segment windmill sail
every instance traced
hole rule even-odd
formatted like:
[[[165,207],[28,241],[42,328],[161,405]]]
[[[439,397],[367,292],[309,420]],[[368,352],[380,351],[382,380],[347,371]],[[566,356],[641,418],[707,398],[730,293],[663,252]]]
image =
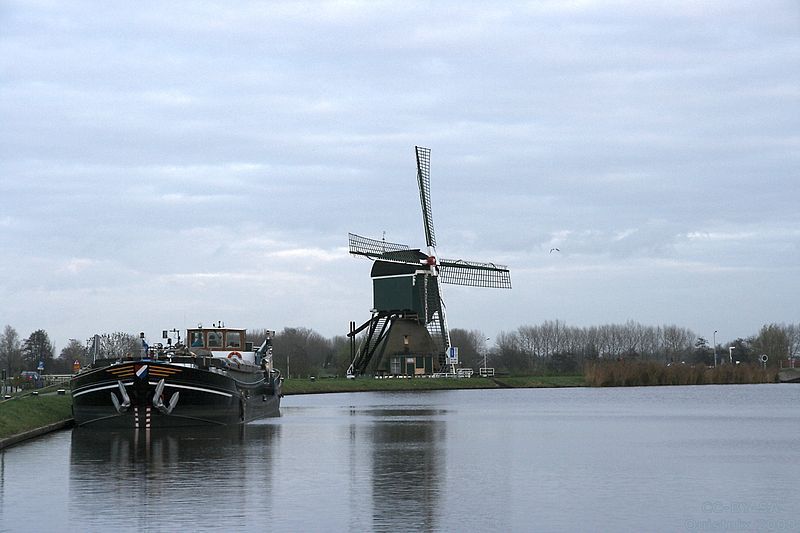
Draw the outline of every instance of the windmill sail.
[[[477,287],[498,288],[511,288],[510,272],[507,266],[490,263],[483,263],[460,260],[440,259],[439,264],[439,280],[445,283]]]
[[[349,233],[349,253],[356,255],[361,255],[373,258],[379,258],[384,254],[388,252],[406,251],[411,248],[405,244],[393,243],[383,240],[377,240]]]
[[[433,228],[432,211],[430,193],[430,149],[416,146],[417,169],[417,173],[424,226],[427,246],[432,247],[436,246],[435,234]]]

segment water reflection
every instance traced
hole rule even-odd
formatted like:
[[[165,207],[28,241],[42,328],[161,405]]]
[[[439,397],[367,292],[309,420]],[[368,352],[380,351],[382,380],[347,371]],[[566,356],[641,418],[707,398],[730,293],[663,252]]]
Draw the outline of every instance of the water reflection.
[[[446,459],[444,450],[446,433],[443,410],[426,408],[374,408],[362,410],[351,410],[351,416],[366,417],[371,421],[367,424],[356,422],[351,427],[351,436],[367,438],[371,456],[372,527],[377,531],[437,530],[438,510],[441,503],[441,490]],[[353,450],[365,447],[352,445]]]
[[[272,444],[279,437],[280,425],[248,425],[226,429],[200,430],[193,428],[161,434],[142,431],[109,432],[77,428],[72,432],[70,455],[69,498],[71,509],[89,523],[106,527],[116,524],[130,528],[134,516],[141,528],[150,528],[159,523],[198,525],[216,517],[214,507],[205,503],[213,495],[218,495],[232,524],[242,523],[262,506],[269,506],[273,483]],[[98,502],[102,502],[103,513],[97,514]]]
[[[800,439],[800,387],[771,385],[709,387],[661,387],[622,389],[543,389],[394,394],[313,395],[288,397],[284,417],[242,427],[246,433],[171,433],[166,436],[61,431],[6,449],[0,455],[0,531],[298,531],[674,531],[746,521],[797,530],[799,462],[791,455]],[[726,504],[737,511],[722,512]]]

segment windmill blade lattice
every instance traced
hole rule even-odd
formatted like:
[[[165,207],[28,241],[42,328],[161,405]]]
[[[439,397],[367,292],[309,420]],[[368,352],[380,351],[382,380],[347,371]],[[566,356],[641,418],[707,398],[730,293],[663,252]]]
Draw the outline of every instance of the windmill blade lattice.
[[[433,228],[432,211],[430,193],[430,149],[416,146],[417,169],[417,173],[424,226],[427,246],[432,247],[436,246],[435,234]]]
[[[349,233],[349,253],[356,255],[361,255],[373,258],[381,258],[386,252],[397,252],[410,250],[409,246],[402,244],[388,242],[384,240],[378,240],[365,237],[351,233]]]
[[[483,263],[460,260],[440,259],[439,264],[439,270],[438,274],[439,280],[445,283],[477,287],[496,288],[511,288],[510,270],[504,265],[499,265],[492,263]]]

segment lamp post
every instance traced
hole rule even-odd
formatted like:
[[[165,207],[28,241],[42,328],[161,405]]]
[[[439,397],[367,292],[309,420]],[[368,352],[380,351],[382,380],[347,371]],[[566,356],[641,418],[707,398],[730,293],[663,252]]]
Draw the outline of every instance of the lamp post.
[[[487,366],[487,359],[488,345],[484,350],[484,356],[483,369],[485,373]],[[491,339],[489,338],[484,339],[488,342]]]
[[[716,338],[717,330],[715,330],[713,334],[713,338],[714,360],[714,366],[716,369],[717,365],[717,351]]]

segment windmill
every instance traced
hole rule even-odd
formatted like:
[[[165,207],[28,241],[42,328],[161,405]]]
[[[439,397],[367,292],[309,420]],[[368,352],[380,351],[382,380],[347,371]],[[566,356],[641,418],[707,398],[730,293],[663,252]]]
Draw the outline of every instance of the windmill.
[[[353,354],[349,375],[363,374],[371,367],[376,374],[429,374],[453,369],[455,358],[451,357],[450,340],[439,283],[492,288],[511,288],[510,274],[507,266],[461,260],[441,259],[437,257],[430,196],[430,149],[416,146],[417,175],[427,250],[413,249],[406,245],[349,234],[349,252],[354,255],[368,257],[374,261],[371,272],[374,302],[371,318],[359,327],[352,323],[349,332]],[[366,332],[357,353],[355,349],[355,338],[362,331]]]

